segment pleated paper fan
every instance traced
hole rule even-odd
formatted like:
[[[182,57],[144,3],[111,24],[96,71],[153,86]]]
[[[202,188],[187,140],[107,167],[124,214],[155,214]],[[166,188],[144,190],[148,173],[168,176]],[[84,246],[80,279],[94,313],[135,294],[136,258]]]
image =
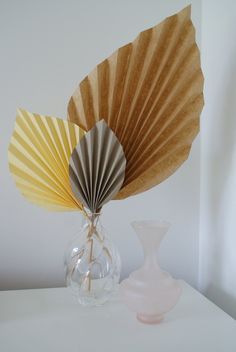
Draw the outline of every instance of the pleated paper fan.
[[[51,210],[65,211],[74,210],[84,210],[81,204],[74,196],[69,183],[69,161],[72,151],[80,139],[84,134],[83,130],[76,125],[68,121],[52,117],[33,114],[24,110],[19,110],[16,119],[15,126],[8,150],[9,166],[17,187],[27,199],[36,204]]]
[[[192,142],[199,130],[199,118],[203,105],[203,75],[201,70],[199,50],[195,40],[195,30],[190,18],[191,7],[187,7],[173,16],[167,18],[158,25],[141,33],[134,41],[120,48],[112,55],[101,63],[81,82],[71,98],[68,107],[68,119],[87,131],[91,129],[97,121],[104,119],[115,134],[124,149],[127,164],[125,180],[117,198],[124,198],[147,190],[161,182],[171,175],[188,157]]]
[[[116,136],[103,120],[98,122],[97,122],[95,126],[81,138],[78,144],[73,151],[70,160],[69,170],[71,187],[73,192],[78,200],[93,213],[98,213],[105,203],[112,199],[119,191],[123,183],[125,175],[126,161],[123,149]]]

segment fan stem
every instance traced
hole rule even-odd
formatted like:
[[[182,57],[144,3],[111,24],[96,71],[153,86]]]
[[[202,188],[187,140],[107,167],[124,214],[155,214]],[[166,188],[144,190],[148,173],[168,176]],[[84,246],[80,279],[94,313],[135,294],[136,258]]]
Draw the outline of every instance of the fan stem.
[[[91,217],[87,217],[90,219],[90,225],[88,235],[89,240],[90,244],[89,260],[89,264],[91,264],[93,259],[93,241],[92,236],[96,231],[96,225],[94,225],[95,220],[96,218],[96,214],[92,214]],[[91,275],[91,271],[89,271],[88,280],[88,291],[91,291],[91,286],[92,282]]]
[[[89,263],[93,262],[92,261],[93,253],[93,239],[90,239],[90,250],[89,259]],[[91,271],[89,272],[88,283],[88,290],[91,291]]]
[[[88,232],[88,241],[90,242],[89,257],[89,264],[91,264],[93,260],[93,245],[94,245],[92,236],[95,234],[100,240],[96,227],[97,223],[96,220],[98,220],[98,216],[100,215],[99,211],[98,213],[94,213],[90,214],[90,215],[86,213],[86,216],[90,223],[89,229]],[[91,271],[89,271],[88,278],[88,291],[91,291],[92,281],[91,275]]]

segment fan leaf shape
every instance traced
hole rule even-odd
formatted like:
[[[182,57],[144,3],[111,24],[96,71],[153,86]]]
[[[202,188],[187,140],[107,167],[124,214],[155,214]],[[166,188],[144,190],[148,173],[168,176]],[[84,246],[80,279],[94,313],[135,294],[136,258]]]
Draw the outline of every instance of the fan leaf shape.
[[[116,197],[121,199],[147,190],[161,182],[171,175],[188,157],[192,142],[199,130],[199,118],[203,105],[203,75],[201,70],[199,50],[195,41],[195,30],[190,18],[191,7],[187,7],[173,16],[167,18],[158,25],[141,33],[134,41],[120,48],[112,55],[101,63],[81,82],[71,98],[68,107],[68,119],[88,131],[100,119],[104,119],[116,135],[123,147],[127,162],[126,177],[122,188]]]
[[[77,144],[79,140],[84,134],[83,130],[76,125],[68,121],[56,118],[34,114],[24,110],[19,110],[16,119],[14,131],[8,149],[9,169],[13,176],[17,187],[26,198],[32,202],[51,210],[65,211],[74,210],[82,210],[83,208],[80,202],[74,196],[71,190],[69,180],[69,159],[74,148]]]
[[[116,136],[103,120],[100,121],[83,137],[73,151],[71,156],[69,168],[70,181],[72,190],[77,199],[87,208],[93,213],[99,212],[103,205],[113,198],[119,191],[123,183],[125,175],[126,161],[123,149]]]

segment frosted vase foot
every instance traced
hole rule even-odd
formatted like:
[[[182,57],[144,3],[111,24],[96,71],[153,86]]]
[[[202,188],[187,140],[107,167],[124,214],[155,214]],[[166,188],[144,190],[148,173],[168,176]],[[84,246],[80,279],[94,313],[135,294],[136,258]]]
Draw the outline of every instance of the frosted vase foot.
[[[143,265],[139,270],[135,271],[126,279],[120,284],[120,293],[123,301],[127,306],[131,310],[137,313],[137,319],[143,323],[150,324],[158,324],[163,320],[164,314],[171,310],[176,305],[181,293],[181,287],[179,281],[173,279],[168,273],[161,270],[158,263],[157,253],[162,239],[169,228],[169,224],[165,222],[149,221],[137,221],[132,223],[132,226],[136,232],[139,238],[143,248],[145,260]]]
[[[162,322],[164,318],[164,316],[162,315],[149,315],[141,314],[137,314],[137,319],[141,322],[147,324],[158,324]]]

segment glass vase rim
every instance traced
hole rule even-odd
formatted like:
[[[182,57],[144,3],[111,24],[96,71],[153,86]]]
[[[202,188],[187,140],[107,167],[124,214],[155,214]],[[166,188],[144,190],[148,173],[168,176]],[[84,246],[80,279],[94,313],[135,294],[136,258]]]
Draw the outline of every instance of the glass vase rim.
[[[131,225],[134,229],[137,228],[147,227],[152,228],[158,228],[169,229],[171,225],[171,223],[167,221],[163,220],[149,219],[145,220],[136,220],[131,222]]]
[[[97,212],[91,212],[90,210],[86,209],[85,214],[83,214],[85,218],[89,218],[89,219],[93,216],[96,218],[101,216],[102,214],[102,212],[101,211]]]

